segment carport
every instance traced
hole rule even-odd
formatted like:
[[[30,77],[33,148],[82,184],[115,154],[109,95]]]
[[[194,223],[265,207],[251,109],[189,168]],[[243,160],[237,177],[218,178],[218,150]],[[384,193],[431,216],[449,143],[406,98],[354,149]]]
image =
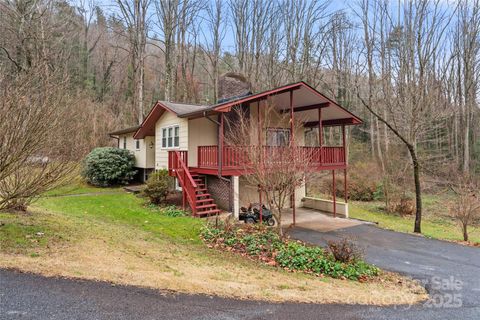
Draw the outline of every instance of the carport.
[[[332,214],[313,209],[301,207],[296,209],[295,216],[295,227],[307,229],[315,231],[326,232],[347,228],[368,223],[358,220],[331,216]],[[293,209],[285,209],[282,215],[282,222],[283,226],[288,227],[293,224]]]

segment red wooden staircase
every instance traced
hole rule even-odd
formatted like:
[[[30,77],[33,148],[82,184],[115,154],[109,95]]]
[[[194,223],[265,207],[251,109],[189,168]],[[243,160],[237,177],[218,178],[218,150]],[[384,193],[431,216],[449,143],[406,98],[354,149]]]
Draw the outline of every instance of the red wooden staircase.
[[[205,182],[205,177],[197,174],[192,174],[194,181],[197,185],[195,197],[195,207],[196,215],[201,217],[206,216],[216,215],[220,213],[220,211],[214,201],[214,200],[208,192]]]
[[[186,201],[189,205],[193,216],[203,217],[220,214],[220,211],[214,201],[214,200],[208,192],[205,181],[205,177],[194,173],[191,173],[187,165],[187,151],[169,151],[168,157],[169,167],[169,175],[177,177],[177,178],[182,189],[183,203],[183,207],[186,208]]]

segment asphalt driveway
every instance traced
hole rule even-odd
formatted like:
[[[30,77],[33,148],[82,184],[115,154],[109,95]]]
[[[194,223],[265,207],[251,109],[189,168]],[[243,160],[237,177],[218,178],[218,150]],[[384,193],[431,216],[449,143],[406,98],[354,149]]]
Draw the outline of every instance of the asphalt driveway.
[[[324,246],[330,240],[335,240],[344,237],[354,239],[364,251],[366,260],[386,270],[394,271],[422,281],[432,297],[433,307],[454,308],[461,306],[461,308],[476,308],[479,312],[476,319],[480,319],[480,248],[468,247],[449,242],[430,239],[415,235],[395,232],[382,229],[370,224],[360,224],[350,227],[324,232],[320,231],[316,228],[294,228],[289,232],[292,237],[311,243]]]

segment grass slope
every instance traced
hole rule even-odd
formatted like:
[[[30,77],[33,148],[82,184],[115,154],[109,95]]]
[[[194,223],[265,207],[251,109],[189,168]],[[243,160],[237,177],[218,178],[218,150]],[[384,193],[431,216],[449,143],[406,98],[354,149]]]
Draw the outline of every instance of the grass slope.
[[[201,242],[198,234],[205,220],[187,217],[175,218],[164,215],[161,209],[145,206],[142,199],[115,188],[106,193],[90,192],[90,187],[82,186],[84,195],[78,195],[79,187],[71,186],[41,199],[33,206],[30,214],[0,213],[0,267],[15,268],[25,271],[39,273],[49,276],[62,276],[98,280],[192,293],[199,293],[241,298],[278,301],[331,302],[375,304],[381,305],[395,303],[414,303],[426,298],[424,290],[404,279],[399,285],[397,276],[387,275],[375,282],[364,283],[288,273],[282,270],[266,266],[232,254],[209,249]],[[76,194],[69,196],[59,196],[63,193]]]
[[[382,208],[382,203],[376,202],[352,202],[349,206],[349,214],[351,218],[354,218],[378,223],[379,227],[401,232],[413,232],[414,221],[415,217],[411,216],[402,217],[402,216],[386,213]],[[463,240],[462,234],[457,224],[451,219],[445,216],[445,207],[442,208],[438,200],[428,198],[425,205],[425,209],[426,213],[422,220],[422,234],[432,238],[459,241]],[[480,243],[480,227],[469,227],[470,242]]]

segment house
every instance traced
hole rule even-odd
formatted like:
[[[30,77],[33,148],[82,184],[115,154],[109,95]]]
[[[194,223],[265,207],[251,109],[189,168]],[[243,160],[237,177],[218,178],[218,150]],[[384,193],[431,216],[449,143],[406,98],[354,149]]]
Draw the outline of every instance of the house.
[[[200,105],[158,101],[140,126],[112,132],[111,135],[118,139],[118,147],[134,151],[136,158],[136,165],[140,170],[142,179],[146,179],[153,170],[168,169],[170,174],[175,177],[179,187],[183,190],[184,203],[189,206],[194,216],[205,216],[218,213],[221,209],[232,212],[238,217],[240,207],[260,200],[258,189],[247,182],[244,176],[248,173],[238,156],[246,146],[234,146],[225,144],[225,121],[240,107],[247,111],[251,121],[260,125],[258,139],[253,138],[251,143],[266,148],[273,144],[281,149],[283,140],[294,139],[296,146],[303,146],[317,155],[313,165],[317,171],[328,170],[332,172],[333,184],[335,189],[335,170],[344,170],[346,184],[347,161],[346,156],[345,126],[363,123],[359,118],[306,83],[298,82],[255,94],[245,91],[231,98],[224,97],[215,105]],[[295,215],[295,207],[304,206],[340,214],[348,215],[348,207],[347,203],[319,199],[305,198],[305,185],[296,190],[290,204]],[[274,128],[263,128],[261,118],[270,116],[264,112],[267,101],[281,112],[289,116],[289,121]],[[324,127],[333,127],[341,129],[341,145],[329,146],[323,141]],[[305,135],[313,130],[318,137],[315,145],[305,146],[306,142]],[[300,132],[291,133],[293,122],[302,119]]]
[[[134,126],[109,133],[110,137],[117,139],[117,147],[123,149],[129,150],[133,152],[135,156],[135,166],[137,173],[135,180],[143,182],[147,180],[149,174],[155,170],[155,136],[147,136],[143,139],[134,139],[134,133],[142,126]]]

